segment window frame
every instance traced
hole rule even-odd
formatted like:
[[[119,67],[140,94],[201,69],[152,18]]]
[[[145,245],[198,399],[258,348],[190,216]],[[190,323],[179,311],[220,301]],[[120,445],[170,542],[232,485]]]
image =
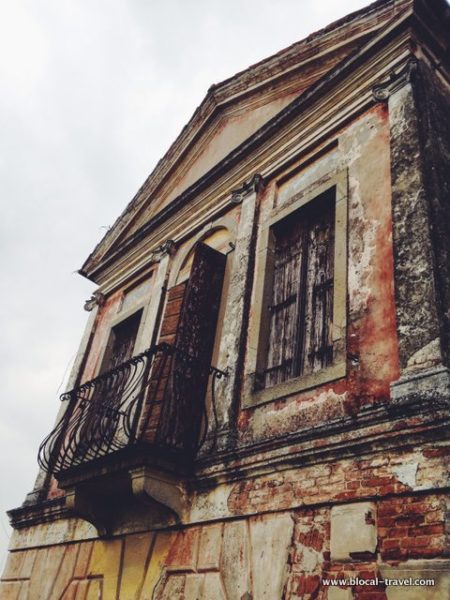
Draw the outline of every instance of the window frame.
[[[248,357],[244,382],[243,407],[247,408],[282,398],[346,376],[347,269],[348,173],[346,169],[322,179],[307,190],[294,195],[281,205],[274,208],[269,218],[261,225],[259,237],[259,247],[257,251],[255,278],[252,302],[252,310],[253,314],[249,330]],[[273,255],[271,251],[275,242],[274,227],[282,221],[332,188],[335,188],[335,230],[333,308],[333,360],[331,364],[316,372],[298,376],[267,388],[257,389],[257,375],[263,372],[266,366],[266,354],[269,331],[268,307],[271,301],[273,280]]]
[[[132,351],[131,358],[143,351],[151,345],[150,340],[143,346],[143,336],[148,334],[146,326],[147,318],[153,294],[153,289],[155,281],[156,269],[153,268],[137,276],[121,289],[121,297],[118,308],[118,312],[111,316],[108,325],[108,329],[102,344],[95,377],[97,377],[102,374],[107,356],[114,328],[115,328],[140,311],[141,313],[140,319]],[[138,300],[126,309],[122,311],[122,305],[126,294],[145,281],[148,277],[153,279],[153,284],[148,295]]]

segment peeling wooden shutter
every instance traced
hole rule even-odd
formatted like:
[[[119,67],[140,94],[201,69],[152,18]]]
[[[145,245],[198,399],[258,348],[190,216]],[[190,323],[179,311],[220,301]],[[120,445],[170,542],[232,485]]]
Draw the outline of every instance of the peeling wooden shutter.
[[[190,275],[184,295],[175,341],[176,348],[182,352],[173,359],[170,377],[171,381],[170,390],[164,401],[163,413],[158,434],[162,439],[187,450],[194,449],[199,438],[205,407],[204,402],[207,386],[223,284],[226,260],[225,255],[202,243],[197,243]],[[187,362],[183,355],[190,358]]]
[[[144,430],[143,434],[146,441],[153,442],[157,439],[160,426],[161,415],[163,403],[167,401],[168,396],[167,392],[172,371],[173,360],[172,356],[165,353],[156,356],[151,373],[148,396],[143,411],[141,419],[142,426]],[[172,345],[176,344],[175,343],[187,286],[187,282],[183,282],[167,290],[167,298],[160,329],[158,341],[159,344],[166,343]]]
[[[269,316],[270,320],[269,331],[269,344],[265,382],[266,387],[282,382],[295,376],[296,348],[296,341],[298,337],[299,315],[301,306],[300,281],[305,252],[305,238],[307,231],[304,223],[295,222],[286,223],[277,237],[275,248],[272,303],[269,307]]]
[[[275,230],[274,264],[272,302],[269,307],[269,336],[267,361],[264,376],[265,387],[269,387],[298,376],[316,371],[332,362],[332,335],[334,244],[334,189],[313,201],[279,224]]]
[[[167,343],[171,344],[175,343],[179,323],[185,294],[186,290],[187,282],[183,282],[168,290],[167,295],[167,301],[162,321],[158,343]]]
[[[226,260],[226,256],[203,243],[198,243],[196,247],[191,272],[186,291],[176,338],[176,347],[196,358],[201,364],[209,366],[211,358],[222,291]]]
[[[299,375],[317,371],[332,363],[333,356],[332,335],[333,296],[334,280],[334,199],[328,195],[315,201],[309,219],[307,270],[305,285],[305,316],[302,329],[302,338],[300,342],[302,350],[299,368]]]

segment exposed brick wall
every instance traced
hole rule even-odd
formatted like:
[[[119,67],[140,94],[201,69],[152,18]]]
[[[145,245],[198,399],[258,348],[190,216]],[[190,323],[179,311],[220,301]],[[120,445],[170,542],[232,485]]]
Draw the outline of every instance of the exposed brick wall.
[[[299,469],[291,469],[268,476],[245,480],[235,484],[228,498],[228,509],[235,514],[285,509],[297,505],[311,505],[338,501],[342,502],[370,498],[380,498],[393,494],[409,494],[413,488],[417,491],[442,487],[446,482],[449,462],[447,446],[427,445],[419,452],[384,454],[362,459],[349,459],[330,464],[324,463]],[[411,475],[404,471],[406,465],[411,467]]]
[[[446,545],[445,522],[446,502],[444,496],[430,495],[432,496],[423,496],[387,499],[380,503],[378,510],[378,527],[380,556],[384,560],[401,560],[423,558],[434,558],[442,555]]]
[[[350,584],[352,579],[383,579],[382,568],[395,569],[399,562],[414,559],[430,559],[443,556],[445,507],[444,497],[436,494],[380,499],[368,526],[376,525],[378,529],[378,544],[374,554],[346,560],[336,560],[332,554],[332,505],[315,508],[305,508],[187,527],[165,532],[149,532],[90,542],[66,543],[11,553],[0,586],[1,600],[19,597],[24,600],[73,600],[77,593],[98,593],[97,584],[104,592],[95,598],[133,597],[137,600],[196,600],[200,598],[223,600],[235,599],[288,600],[329,600],[336,597],[323,582],[323,578],[347,580],[353,600],[388,600],[384,586],[367,586]],[[414,575],[414,563],[405,563]]]

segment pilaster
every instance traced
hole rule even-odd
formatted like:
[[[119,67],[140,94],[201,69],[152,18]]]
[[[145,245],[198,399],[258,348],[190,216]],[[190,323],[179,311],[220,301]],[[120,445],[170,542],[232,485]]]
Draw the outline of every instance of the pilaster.
[[[389,80],[374,87],[373,92],[376,99],[387,103],[389,109],[390,131],[394,266],[397,327],[401,376],[391,387],[394,401],[401,402],[413,395],[429,396],[432,387],[440,397],[450,399],[450,376],[446,361],[442,299],[439,289],[439,277],[436,252],[439,245],[433,214],[429,170],[434,168],[423,144],[423,124],[425,107],[418,102],[418,89],[421,84],[419,74],[422,64],[412,56],[399,71],[391,73]]]
[[[250,299],[250,293],[253,276],[258,204],[258,197],[263,188],[263,180],[261,175],[256,174],[240,188],[232,192],[231,203],[240,205],[241,211],[234,252],[230,255],[232,264],[227,303],[224,316],[224,322],[219,353],[218,367],[223,370],[227,370],[228,376],[217,381],[216,388],[216,406],[218,422],[217,441],[217,449],[224,449],[233,445],[235,434],[235,420],[239,399],[240,384],[244,359],[245,345]]]
[[[159,318],[164,300],[164,296],[171,263],[170,259],[174,248],[174,241],[168,240],[156,250],[153,257],[154,261],[159,263],[156,272],[154,284],[149,305],[143,316],[143,321],[135,349],[135,354],[142,352],[156,342],[157,330]]]

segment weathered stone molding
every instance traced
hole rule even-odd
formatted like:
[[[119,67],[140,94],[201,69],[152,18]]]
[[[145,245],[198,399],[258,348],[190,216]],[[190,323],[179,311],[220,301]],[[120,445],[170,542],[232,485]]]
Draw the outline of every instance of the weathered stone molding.
[[[388,80],[373,87],[372,91],[374,99],[379,102],[387,102],[391,96],[405,85],[411,82],[417,70],[418,64],[418,60],[414,57],[408,59],[403,68],[396,72],[395,70],[391,71]]]
[[[166,527],[169,521],[193,524],[207,520],[211,510],[222,510],[223,505],[218,499],[223,497],[223,491],[237,482],[258,477],[274,476],[293,469],[322,469],[324,464],[346,460],[350,456],[357,456],[360,461],[377,454],[413,452],[422,447],[441,448],[443,457],[447,451],[446,437],[450,420],[450,395],[436,404],[434,393],[403,394],[397,402],[365,407],[356,417],[347,416],[316,427],[308,425],[285,440],[273,439],[245,448],[238,448],[204,457],[197,463],[196,476],[184,479],[145,467],[129,469],[133,492],[140,506],[152,505],[147,515],[156,514],[151,526],[156,529]],[[67,502],[64,498],[31,506],[25,506],[8,512],[15,530],[77,516],[88,520],[104,530],[114,530],[114,519],[100,523],[98,519],[105,507],[104,501],[97,502],[92,494],[74,494]],[[439,382],[444,386],[450,382],[450,373],[443,370],[436,370],[422,387],[429,390]],[[417,493],[425,493],[434,489],[444,493],[449,483],[444,477],[437,486],[434,481],[429,486],[417,488]],[[143,515],[137,511],[134,526],[139,531]],[[358,500],[373,499],[368,488]],[[121,506],[121,513],[134,507],[127,507],[128,498]],[[224,444],[229,441],[230,433],[224,430]],[[425,379],[417,374],[416,380]],[[321,440],[317,446],[314,440]],[[120,491],[116,485],[115,494]],[[223,518],[230,515],[221,513]],[[146,520],[145,527],[150,526]]]
[[[171,258],[174,246],[173,242],[165,243],[158,260],[158,266],[156,271],[154,284],[150,301],[143,316],[143,320],[138,338],[136,343],[135,352],[143,352],[148,346],[156,342],[158,331],[160,324],[160,316],[165,299],[166,286],[170,273],[172,261]]]
[[[420,113],[415,94],[415,87],[420,84],[417,77],[409,82],[408,78],[417,68],[417,61],[411,62],[397,82],[390,88],[388,98],[391,141],[391,167],[394,265],[397,323],[401,375],[426,369],[444,363],[440,346],[432,343],[441,337],[441,322],[439,300],[436,285],[436,270],[433,246],[433,228],[430,215],[430,192],[425,171],[425,155],[420,133]],[[431,357],[428,349],[434,349]]]
[[[232,192],[232,203],[241,203],[241,213],[236,238],[235,247],[232,257],[232,264],[228,297],[224,318],[224,324],[219,352],[218,366],[222,371],[228,369],[228,376],[218,381],[216,395],[218,423],[217,449],[222,449],[236,445],[237,440],[234,421],[239,400],[239,390],[244,348],[245,344],[250,298],[250,293],[253,280],[254,247],[256,242],[256,235],[258,204],[257,196],[264,189],[264,182],[261,175],[255,174],[250,181],[244,183],[239,189]]]
[[[16,529],[20,529],[48,522],[52,522],[62,518],[67,518],[69,515],[65,506],[66,500],[65,496],[51,500],[41,500],[37,502],[26,504],[18,508],[12,509],[7,512],[12,526]]]
[[[208,222],[207,224],[194,235],[190,239],[189,244],[184,244],[174,256],[171,267],[169,280],[168,281],[168,289],[180,282],[179,277],[180,272],[189,255],[193,250],[197,242],[202,241],[219,229],[225,229],[229,232],[230,240],[234,240],[229,244],[233,244],[237,234],[237,226],[236,219],[228,214],[225,214],[219,218]]]
[[[393,405],[392,408],[416,401],[423,404],[427,401],[436,409],[450,408],[450,370],[444,366],[431,369],[415,374],[405,376],[391,385],[391,393]]]

